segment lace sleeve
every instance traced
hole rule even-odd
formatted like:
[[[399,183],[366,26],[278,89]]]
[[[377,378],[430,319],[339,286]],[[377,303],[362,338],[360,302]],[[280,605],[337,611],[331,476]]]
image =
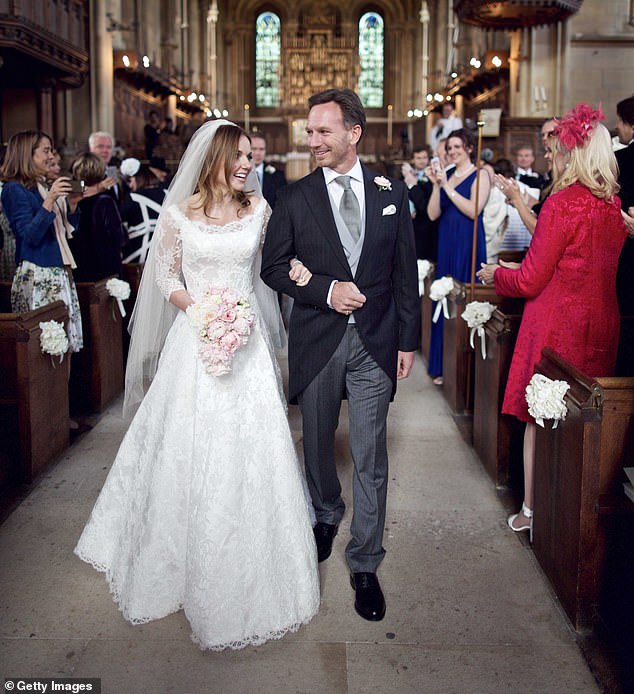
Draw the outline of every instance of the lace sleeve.
[[[260,251],[262,248],[265,240],[267,228],[272,214],[272,210],[268,203],[267,203],[265,207],[262,224],[262,227],[260,241]]]
[[[168,302],[172,292],[185,289],[182,271],[182,249],[181,228],[171,208],[163,215],[158,224],[155,232],[158,236],[155,251],[156,284]]]

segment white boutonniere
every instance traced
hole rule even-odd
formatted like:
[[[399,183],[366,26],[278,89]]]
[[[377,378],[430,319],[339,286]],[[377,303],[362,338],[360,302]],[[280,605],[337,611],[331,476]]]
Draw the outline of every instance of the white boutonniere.
[[[271,174],[275,173],[276,169],[271,165],[270,164],[265,167],[265,172],[269,174]]]
[[[391,182],[386,177],[382,176],[376,176],[373,181],[374,183],[380,191],[391,191],[392,189]]]

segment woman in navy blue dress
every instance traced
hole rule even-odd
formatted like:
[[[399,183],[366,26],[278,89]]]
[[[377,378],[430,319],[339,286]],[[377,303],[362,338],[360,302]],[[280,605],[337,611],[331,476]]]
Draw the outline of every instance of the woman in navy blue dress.
[[[463,128],[452,132],[447,138],[446,147],[448,161],[456,166],[448,173],[440,167],[430,167],[429,176],[433,183],[433,189],[428,205],[428,215],[431,220],[439,219],[438,256],[435,277],[449,276],[461,282],[470,282],[472,258],[474,215],[478,214],[478,223],[476,253],[476,269],[480,268],[480,262],[486,262],[486,251],[482,211],[489,195],[490,185],[489,177],[485,169],[479,172],[480,179],[478,200],[476,205],[476,180],[477,170],[473,162],[475,148],[471,134]],[[442,385],[443,318],[432,324],[430,352],[428,370],[436,385]]]

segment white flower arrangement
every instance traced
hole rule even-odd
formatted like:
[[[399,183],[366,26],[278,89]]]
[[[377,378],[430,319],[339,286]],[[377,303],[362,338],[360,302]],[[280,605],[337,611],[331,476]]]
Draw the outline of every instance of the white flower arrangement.
[[[129,299],[131,291],[130,285],[128,282],[115,278],[111,278],[106,283],[106,288],[108,292],[117,302],[122,317],[126,317],[126,312],[122,301]]]
[[[140,161],[135,158],[131,157],[125,159],[121,162],[120,169],[121,174],[127,177],[131,177],[136,175],[140,168]]]
[[[480,338],[482,359],[486,359],[486,345],[484,325],[489,321],[496,307],[489,302],[472,301],[466,306],[462,316],[470,329],[470,344],[472,349],[475,349],[474,342],[474,338],[476,331]]]
[[[446,320],[450,318],[448,310],[447,299],[448,294],[452,291],[454,285],[452,276],[445,276],[435,280],[431,283],[429,295],[431,300],[437,302],[436,308],[432,320],[435,323],[439,320],[441,309]]]
[[[373,179],[374,183],[380,191],[392,191],[392,186],[390,180],[383,176],[378,176]]]
[[[269,175],[274,174],[276,170],[275,167],[269,164],[264,168],[265,172],[269,174]]]
[[[417,262],[418,273],[419,289],[419,296],[424,296],[424,281],[430,273],[432,264],[429,260],[423,259],[418,259]]]
[[[63,356],[69,350],[69,341],[65,330],[63,324],[53,320],[49,321],[38,323],[41,330],[40,339],[40,345],[42,353],[60,357],[60,364],[63,360]]]
[[[552,429],[557,428],[559,421],[564,420],[567,414],[567,407],[564,397],[570,386],[566,381],[550,379],[543,375],[536,373],[532,377],[526,389],[526,398],[529,413],[535,420],[537,424],[544,427],[544,419],[553,420]]]

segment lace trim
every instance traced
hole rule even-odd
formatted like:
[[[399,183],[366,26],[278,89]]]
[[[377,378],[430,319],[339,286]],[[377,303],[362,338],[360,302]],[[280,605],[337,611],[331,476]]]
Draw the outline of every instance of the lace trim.
[[[190,636],[193,642],[199,646],[200,650],[207,650],[218,652],[225,650],[239,650],[251,646],[259,646],[269,641],[282,639],[286,634],[297,632],[301,626],[308,624],[317,613],[319,608],[319,603],[316,609],[304,620],[278,630],[267,632],[262,635],[255,635],[236,641],[211,645],[203,643],[193,632]],[[169,612],[158,617],[130,618],[126,613],[121,603],[121,596],[109,569],[104,565],[92,559],[84,553],[75,549],[75,554],[83,561],[90,565],[96,570],[104,574],[113,600],[117,605],[119,610],[127,621],[134,626],[142,625],[166,617],[183,609],[183,604],[178,604]]]
[[[207,233],[232,233],[240,229],[244,224],[249,222],[257,214],[259,214],[261,206],[267,202],[263,196],[257,206],[253,209],[252,213],[223,225],[218,225],[197,220],[192,219],[186,215],[184,211],[179,207],[175,205],[173,211],[175,210],[181,221],[192,225]]]

